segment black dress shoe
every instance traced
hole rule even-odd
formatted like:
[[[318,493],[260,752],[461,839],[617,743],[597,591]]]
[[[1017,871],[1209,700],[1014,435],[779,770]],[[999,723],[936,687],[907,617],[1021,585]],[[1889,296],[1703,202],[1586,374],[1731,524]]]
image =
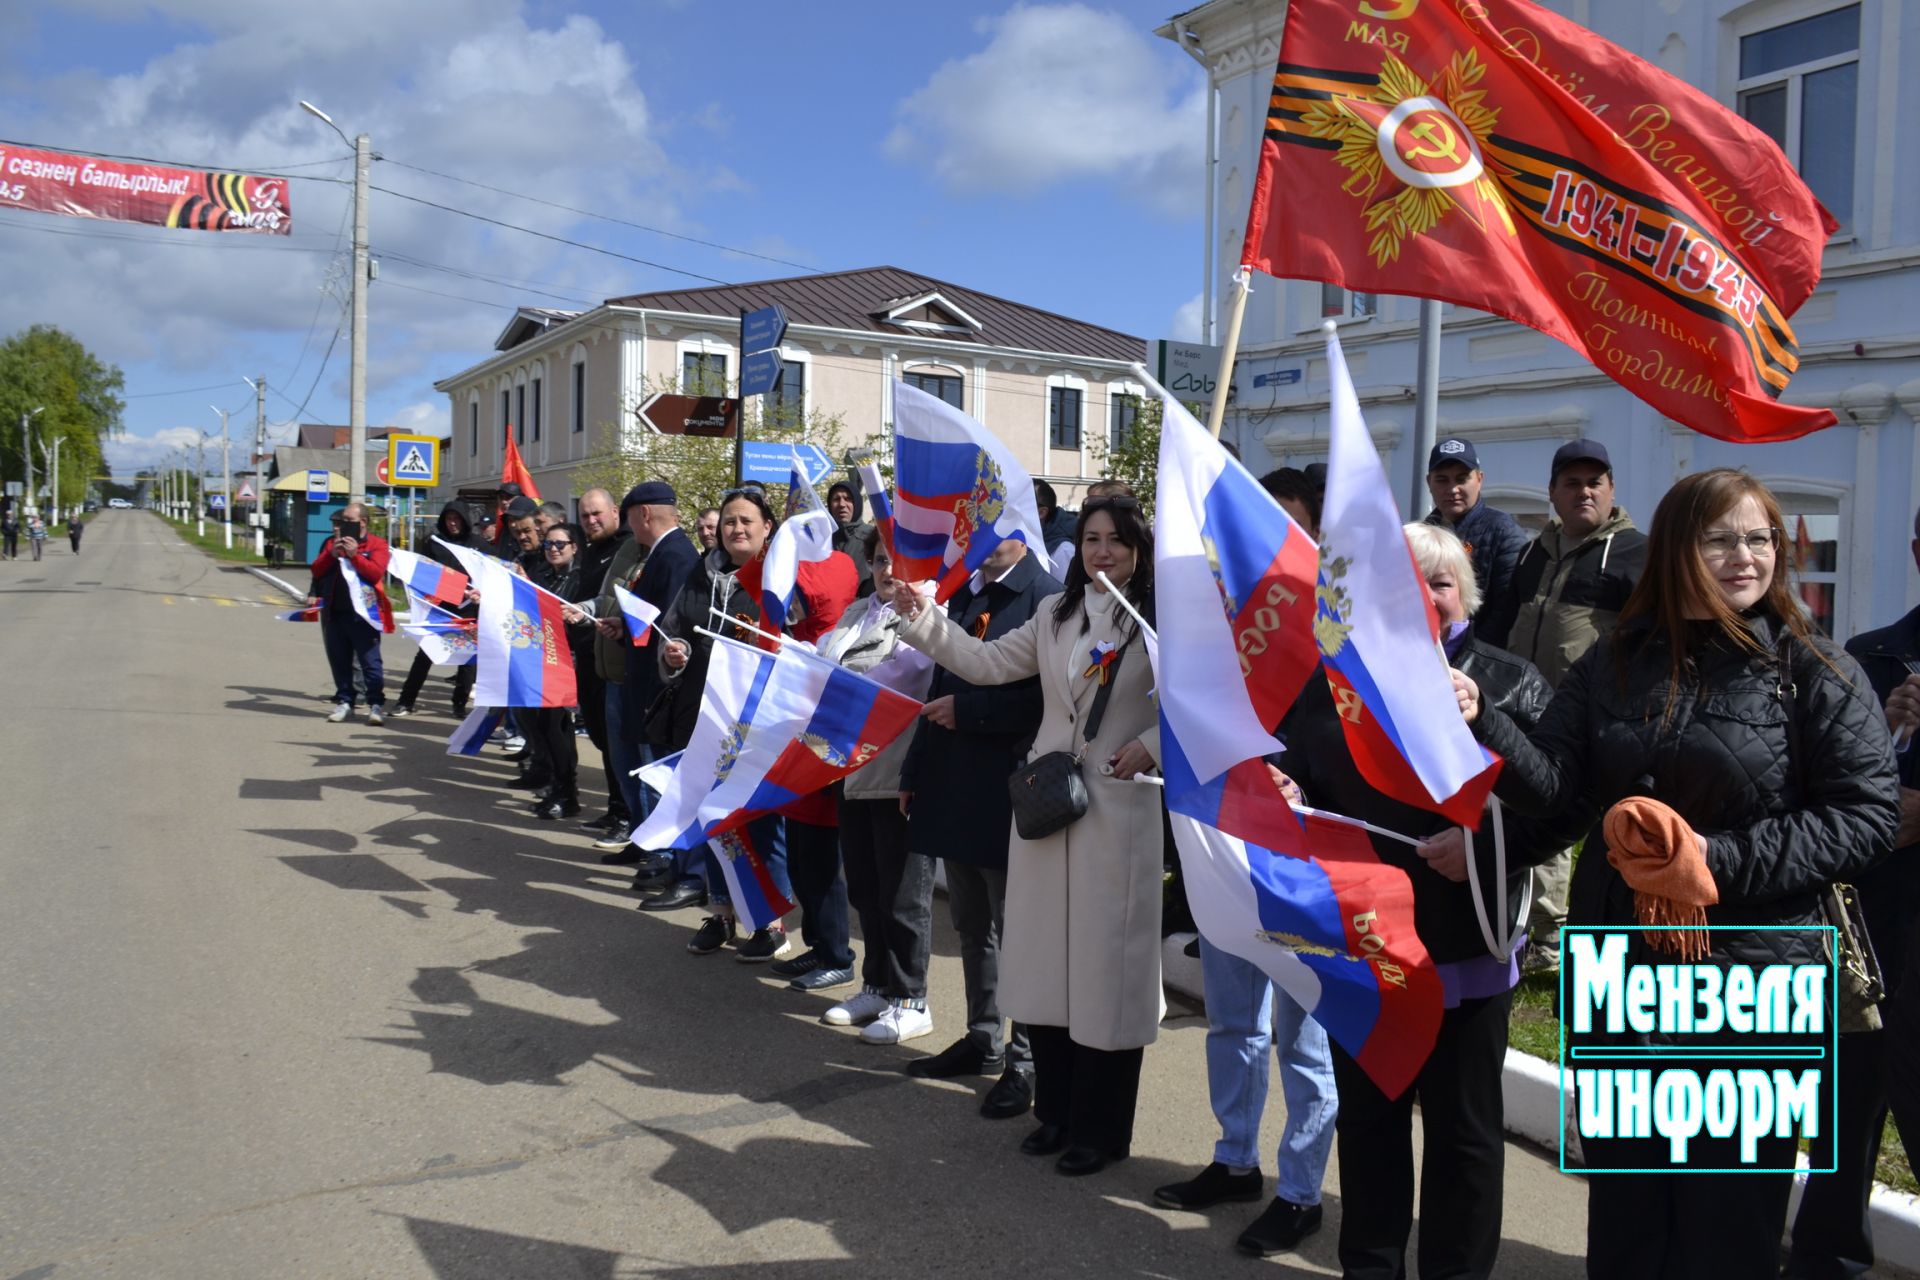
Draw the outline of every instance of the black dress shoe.
[[[636,865],[641,857],[641,852],[635,847],[629,844],[618,851],[606,853],[600,856],[598,861],[601,865],[614,866],[629,866]]]
[[[663,871],[651,874],[637,874],[631,884],[632,890],[637,893],[650,894],[665,890],[676,884],[679,878],[670,867]]]
[[[513,780],[506,784],[509,788],[532,791],[537,791],[550,787],[553,782],[552,778],[539,775],[530,774]]]
[[[531,754],[529,747],[523,747],[515,751],[507,754],[501,757],[507,761],[516,762],[524,761],[529,758]]]
[[[618,815],[608,812],[580,824],[580,829],[592,832],[611,831],[618,826]]]
[[[577,799],[568,796],[551,798],[535,808],[535,817],[544,820],[553,821],[577,815],[582,809]]]
[[[988,1058],[970,1038],[961,1038],[936,1055],[911,1061],[905,1069],[908,1075],[918,1078],[946,1079],[966,1075],[996,1075],[1005,1069],[1004,1057]]]
[[[1033,1100],[1033,1089],[1031,1069],[1018,1066],[1009,1066],[983,1099],[980,1110],[983,1117],[991,1119],[1011,1118],[1026,1114],[1031,1108]]]
[[[1319,1229],[1322,1222],[1321,1206],[1303,1206],[1276,1197],[1266,1210],[1239,1236],[1235,1246],[1242,1252],[1253,1256],[1266,1257],[1293,1249],[1306,1237]]]
[[[636,874],[645,875],[659,875],[672,871],[674,867],[674,857],[670,854],[658,852],[638,851],[640,855],[635,865]]]
[[[1020,1143],[1020,1153],[1033,1156],[1043,1156],[1055,1154],[1065,1149],[1068,1144],[1068,1135],[1064,1125],[1041,1124]]]
[[[1160,1187],[1153,1193],[1155,1202],[1166,1207],[1189,1210],[1202,1210],[1223,1202],[1253,1202],[1263,1198],[1264,1176],[1257,1168],[1243,1175],[1233,1174],[1226,1165],[1217,1161],[1210,1164],[1193,1179]]]
[[[682,880],[672,885],[661,893],[641,903],[640,909],[646,911],[662,911],[675,910],[688,906],[704,904],[707,900],[707,892],[703,884],[697,880]]]
[[[1059,1174],[1070,1177],[1085,1176],[1100,1172],[1110,1164],[1126,1159],[1129,1153],[1125,1147],[1112,1150],[1083,1146],[1073,1146],[1064,1153],[1056,1163],[1055,1168]]]

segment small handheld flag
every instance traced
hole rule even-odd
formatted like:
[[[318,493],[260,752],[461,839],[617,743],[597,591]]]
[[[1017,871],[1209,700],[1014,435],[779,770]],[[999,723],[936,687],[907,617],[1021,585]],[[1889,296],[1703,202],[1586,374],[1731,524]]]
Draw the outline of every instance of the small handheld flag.
[[[390,550],[389,572],[404,583],[411,591],[456,607],[463,603],[469,579],[465,574],[442,565],[435,561],[399,548]]]
[[[632,644],[637,647],[646,645],[649,641],[653,625],[660,612],[658,608],[616,583],[613,588],[621,613],[627,624]]]
[[[477,756],[494,731],[504,720],[504,710],[500,708],[475,707],[455,730],[448,740],[447,755]]]

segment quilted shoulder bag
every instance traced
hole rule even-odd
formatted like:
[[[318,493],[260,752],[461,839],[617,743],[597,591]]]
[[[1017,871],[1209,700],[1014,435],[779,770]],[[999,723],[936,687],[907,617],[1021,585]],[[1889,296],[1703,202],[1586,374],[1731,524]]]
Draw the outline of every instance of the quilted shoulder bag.
[[[1021,839],[1038,840],[1065,828],[1086,814],[1090,800],[1082,770],[1083,746],[1079,752],[1055,751],[1037,756],[1009,775],[1008,786],[1016,830]],[[1124,651],[1111,662],[1107,680],[1100,685],[1085,723],[1085,742],[1089,744],[1097,736]]]

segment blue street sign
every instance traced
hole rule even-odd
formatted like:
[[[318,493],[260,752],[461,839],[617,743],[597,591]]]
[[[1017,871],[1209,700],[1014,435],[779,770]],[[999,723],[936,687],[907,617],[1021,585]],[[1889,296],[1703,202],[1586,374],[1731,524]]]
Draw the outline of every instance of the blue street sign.
[[[750,352],[743,359],[740,392],[743,398],[771,393],[778,382],[782,368],[782,362],[777,349]]]
[[[1253,386],[1257,387],[1296,385],[1302,381],[1303,371],[1299,368],[1286,368],[1255,374]]]
[[[221,493],[215,493],[208,496],[208,505],[210,510],[221,511],[226,509],[226,496]]]
[[[831,458],[820,446],[807,444],[789,445],[784,443],[747,441],[744,445],[741,480],[775,484],[787,484],[791,474],[794,454],[797,453],[810,483],[816,484],[833,469]]]
[[[307,484],[307,498],[309,502],[325,503],[330,497],[330,472],[322,469],[311,469],[306,472]]]
[[[745,313],[741,322],[742,354],[750,354],[777,348],[782,340],[787,326],[787,318],[782,308],[776,305]]]

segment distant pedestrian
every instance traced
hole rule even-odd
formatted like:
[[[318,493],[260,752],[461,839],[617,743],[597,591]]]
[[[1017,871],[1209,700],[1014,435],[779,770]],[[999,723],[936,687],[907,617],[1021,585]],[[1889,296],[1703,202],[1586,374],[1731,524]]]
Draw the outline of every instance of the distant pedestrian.
[[[19,520],[10,502],[4,512],[0,514],[0,538],[4,545],[4,559],[16,560],[18,555]]]
[[[79,555],[84,524],[78,517],[74,516],[69,518],[68,533],[71,549],[74,555]]]
[[[47,536],[47,530],[44,522],[38,514],[29,516],[27,524],[27,534],[30,542],[33,560],[38,563],[42,558],[43,547]]]
[[[464,549],[474,547],[465,504],[455,501],[447,503],[436,523],[434,533],[421,548],[421,555],[456,572],[462,569],[459,560],[443,543]],[[417,653],[400,692],[393,714],[401,718],[413,714],[416,702],[430,674],[433,659],[423,650]],[[469,662],[455,667],[452,677],[452,710],[456,718],[465,718],[477,672],[475,663]],[[477,603],[468,603],[451,609],[462,618],[477,618]]]

